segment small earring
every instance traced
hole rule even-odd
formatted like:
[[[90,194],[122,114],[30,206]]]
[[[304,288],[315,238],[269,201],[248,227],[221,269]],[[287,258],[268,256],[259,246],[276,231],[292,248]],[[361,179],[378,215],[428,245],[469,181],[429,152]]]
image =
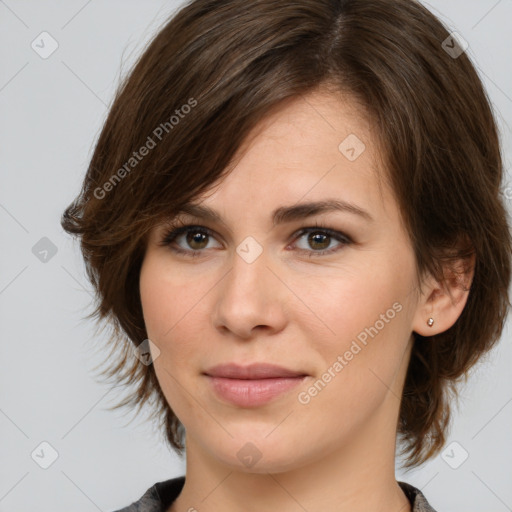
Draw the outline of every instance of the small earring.
[[[429,318],[427,322],[428,326],[432,327],[434,323],[434,319],[433,318]]]

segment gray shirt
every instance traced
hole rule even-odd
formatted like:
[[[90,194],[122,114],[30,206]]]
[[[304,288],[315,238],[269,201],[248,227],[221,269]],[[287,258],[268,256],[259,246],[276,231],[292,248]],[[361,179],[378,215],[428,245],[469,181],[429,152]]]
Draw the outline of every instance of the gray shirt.
[[[181,476],[173,479],[157,483],[147,490],[141,498],[130,505],[115,512],[165,512],[179,495],[184,485],[185,480],[185,476]],[[420,490],[411,485],[404,482],[398,482],[411,504],[412,512],[436,512],[429,504]]]

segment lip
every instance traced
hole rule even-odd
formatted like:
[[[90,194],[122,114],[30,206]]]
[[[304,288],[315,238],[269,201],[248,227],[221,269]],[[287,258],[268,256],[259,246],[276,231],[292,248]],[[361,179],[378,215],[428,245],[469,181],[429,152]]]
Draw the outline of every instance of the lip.
[[[209,369],[205,374],[213,390],[218,397],[237,406],[247,408],[260,406],[289,391],[301,383],[308,375],[303,372],[288,369],[275,365],[264,363],[255,363],[248,366],[242,366],[234,364],[219,365]]]
[[[244,366],[233,363],[216,365],[203,373],[212,377],[218,377],[234,379],[262,379],[279,378],[305,376],[305,372],[288,369],[277,365],[266,363],[254,363]]]

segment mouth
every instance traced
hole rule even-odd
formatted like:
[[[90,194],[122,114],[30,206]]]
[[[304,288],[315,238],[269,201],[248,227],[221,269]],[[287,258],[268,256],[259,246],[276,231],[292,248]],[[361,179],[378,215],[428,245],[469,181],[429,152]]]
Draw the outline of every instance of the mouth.
[[[298,371],[268,363],[255,363],[245,366],[234,363],[227,363],[214,366],[204,372],[207,376],[216,377],[238,379],[258,379],[281,378],[291,378],[308,375],[303,371]]]
[[[210,384],[211,388],[218,397],[225,401],[240,407],[256,407],[264,404],[294,388],[304,381],[308,376],[304,371],[297,371],[266,363],[256,363],[248,366],[233,364],[218,365],[204,372]]]

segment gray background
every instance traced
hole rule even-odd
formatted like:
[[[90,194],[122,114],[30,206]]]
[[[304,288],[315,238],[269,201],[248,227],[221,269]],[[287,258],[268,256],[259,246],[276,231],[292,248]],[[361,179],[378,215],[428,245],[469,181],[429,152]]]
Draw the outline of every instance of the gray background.
[[[107,358],[106,333],[96,333],[93,324],[82,319],[91,309],[91,293],[77,247],[59,226],[60,215],[77,192],[118,81],[147,42],[181,2],[158,0],[143,1],[100,0],[46,1],[0,0],[0,129],[1,153],[0,224],[2,231],[0,269],[0,511],[106,512],[130,504],[155,482],[184,474],[184,462],[164,446],[161,434],[142,415],[133,419],[133,413],[107,410],[120,391],[95,379],[94,368]],[[512,346],[509,321],[498,348],[473,370],[467,385],[461,388],[461,403],[454,416],[447,446],[456,441],[445,453],[413,472],[397,471],[397,477],[419,487],[439,512],[462,510],[466,512],[512,510],[512,379],[510,369]],[[505,160],[510,173],[512,109],[511,33],[512,0],[445,1],[437,0],[426,5],[468,41],[470,55],[476,63],[497,113],[503,141]],[[43,30],[49,32],[60,46],[49,58],[43,60],[30,46]],[[46,236],[58,251],[43,262],[34,253]],[[38,465],[49,461],[49,450],[38,445],[45,440],[58,452],[58,458],[45,470]],[[510,209],[512,194],[510,174],[505,189]],[[465,451],[470,455],[456,470],[449,466],[461,463]]]

